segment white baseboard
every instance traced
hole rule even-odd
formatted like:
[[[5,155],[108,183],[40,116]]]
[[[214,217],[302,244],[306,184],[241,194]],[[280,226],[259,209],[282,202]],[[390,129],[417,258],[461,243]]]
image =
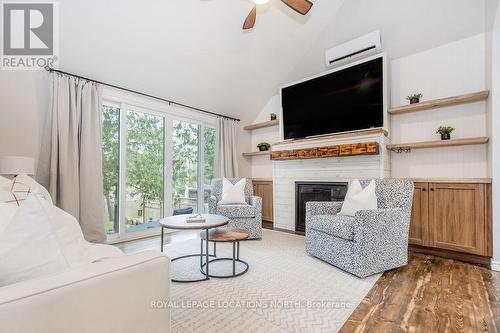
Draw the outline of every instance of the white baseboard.
[[[500,272],[500,261],[497,261],[491,260],[491,270],[498,271]]]

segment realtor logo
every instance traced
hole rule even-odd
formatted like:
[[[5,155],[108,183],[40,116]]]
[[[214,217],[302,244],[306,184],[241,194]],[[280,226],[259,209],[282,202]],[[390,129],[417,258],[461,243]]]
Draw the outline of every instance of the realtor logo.
[[[58,28],[58,18],[57,3],[51,2],[9,2],[2,2],[2,48],[0,68],[5,69],[31,70],[42,69],[47,66],[54,67],[57,58]]]

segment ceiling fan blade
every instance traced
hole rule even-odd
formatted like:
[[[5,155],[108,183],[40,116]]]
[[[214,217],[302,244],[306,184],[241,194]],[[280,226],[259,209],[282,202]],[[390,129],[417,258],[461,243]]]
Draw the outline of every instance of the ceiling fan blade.
[[[253,28],[256,21],[256,6],[254,6],[246,18],[243,25],[243,30],[245,30]]]
[[[306,15],[309,11],[313,5],[313,3],[308,0],[281,0],[281,1],[294,10],[299,13],[303,15]]]

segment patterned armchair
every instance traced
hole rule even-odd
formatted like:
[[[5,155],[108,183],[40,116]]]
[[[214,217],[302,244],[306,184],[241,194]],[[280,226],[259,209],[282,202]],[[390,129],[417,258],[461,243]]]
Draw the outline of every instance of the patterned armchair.
[[[221,179],[212,179],[212,192],[208,202],[209,213],[221,215],[228,217],[231,221],[221,229],[242,229],[248,231],[250,235],[249,239],[259,239],[262,235],[262,198],[253,195],[253,186],[251,181],[247,180],[244,190],[247,204],[243,205],[218,205],[217,203],[221,200],[223,184]],[[230,178],[229,181],[234,184],[242,178]]]
[[[378,209],[372,210],[358,211],[354,217],[338,215],[342,206],[342,202],[306,202],[306,250],[309,254],[325,261],[343,270],[362,278],[377,273],[406,265],[408,258],[408,237],[413,197],[413,181],[396,179],[376,179],[376,191],[378,202]],[[360,182],[364,188],[368,184],[369,179]]]

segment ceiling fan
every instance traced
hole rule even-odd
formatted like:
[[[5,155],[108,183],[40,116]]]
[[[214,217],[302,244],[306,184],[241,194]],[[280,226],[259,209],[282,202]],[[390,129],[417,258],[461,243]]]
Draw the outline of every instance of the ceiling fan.
[[[301,14],[306,15],[314,4],[308,0],[280,0],[292,9]],[[270,0],[251,0],[254,2],[254,6],[246,18],[243,25],[243,30],[251,29],[255,25],[256,17],[256,11],[257,5],[264,4]]]

